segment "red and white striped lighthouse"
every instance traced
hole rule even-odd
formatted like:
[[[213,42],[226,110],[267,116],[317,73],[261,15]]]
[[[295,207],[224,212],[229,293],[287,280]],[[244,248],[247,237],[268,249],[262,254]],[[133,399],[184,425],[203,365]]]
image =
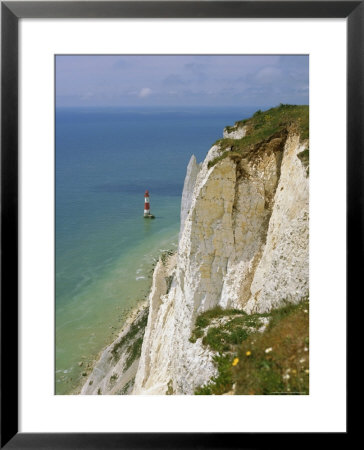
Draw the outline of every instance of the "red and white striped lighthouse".
[[[146,217],[150,215],[150,209],[149,194],[148,190],[145,191],[144,202],[144,217]]]

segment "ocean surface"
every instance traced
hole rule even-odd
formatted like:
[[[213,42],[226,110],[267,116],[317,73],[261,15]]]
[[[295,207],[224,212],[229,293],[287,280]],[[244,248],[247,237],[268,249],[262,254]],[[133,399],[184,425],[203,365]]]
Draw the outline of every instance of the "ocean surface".
[[[55,394],[68,394],[73,392],[85,378],[82,374],[103,348],[117,336],[128,313],[146,298],[151,282],[153,265],[162,251],[176,248],[179,228],[180,201],[187,164],[192,154],[201,162],[212,144],[222,136],[223,128],[251,115],[257,108],[243,108],[238,109],[188,108],[168,108],[146,109],[88,108],[56,108],[56,311]],[[150,193],[151,211],[156,220],[143,219],[144,193],[147,188]]]

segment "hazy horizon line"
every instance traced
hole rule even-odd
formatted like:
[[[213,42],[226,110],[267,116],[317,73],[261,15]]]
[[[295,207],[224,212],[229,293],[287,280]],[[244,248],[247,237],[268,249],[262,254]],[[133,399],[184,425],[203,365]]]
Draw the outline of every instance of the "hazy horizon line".
[[[85,109],[108,108],[113,109],[124,108],[147,109],[167,108],[194,109],[200,108],[211,109],[215,109],[230,108],[234,109],[247,108],[273,108],[278,107],[280,103],[273,105],[243,105],[239,106],[235,105],[218,105],[214,106],[208,105],[150,105],[55,105],[55,108],[72,109]],[[282,103],[286,105],[299,106],[309,106],[309,103]]]

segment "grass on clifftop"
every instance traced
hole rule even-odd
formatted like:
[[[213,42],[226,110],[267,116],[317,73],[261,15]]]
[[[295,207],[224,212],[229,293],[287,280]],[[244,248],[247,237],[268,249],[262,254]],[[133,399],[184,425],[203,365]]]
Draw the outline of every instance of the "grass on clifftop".
[[[251,325],[258,324],[261,317],[269,317],[269,323],[264,332],[254,331],[238,334],[236,317],[217,328],[220,333],[223,346],[215,356],[213,360],[218,370],[218,375],[210,380],[206,385],[196,389],[195,394],[200,395],[220,395],[231,391],[235,394],[246,395],[309,394],[309,301],[305,300],[296,305],[288,305],[263,315],[256,314],[239,316],[245,319],[251,318]],[[227,324],[234,330],[231,336],[239,342],[229,340],[229,351],[225,350],[225,344],[230,338],[226,339]],[[215,340],[207,340],[203,344],[208,345],[211,350],[216,350]]]
[[[233,127],[226,127],[227,131],[232,131],[243,126],[247,126],[247,132],[245,137],[238,139],[225,138],[218,140],[215,145],[220,145],[221,155],[215,158],[208,163],[208,167],[211,167],[219,161],[232,154],[241,155],[251,150],[257,144],[269,138],[273,135],[283,130],[288,127],[296,127],[297,131],[300,134],[301,142],[309,138],[309,107],[306,105],[289,105],[281,104],[281,105],[263,112],[259,109],[251,118],[236,122]]]
[[[309,393],[309,304],[307,300],[294,307],[284,309],[273,317],[272,322],[264,334],[249,337],[240,347],[237,356],[239,361],[233,368],[233,379],[236,384],[234,393],[244,395],[281,394],[306,395]]]

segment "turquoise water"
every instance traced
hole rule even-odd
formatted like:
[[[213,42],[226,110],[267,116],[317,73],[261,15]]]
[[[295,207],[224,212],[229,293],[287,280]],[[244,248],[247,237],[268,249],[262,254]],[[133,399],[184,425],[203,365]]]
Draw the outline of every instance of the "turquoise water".
[[[79,384],[87,363],[96,358],[99,352],[117,336],[127,313],[146,297],[150,286],[153,262],[163,250],[176,248],[179,228],[180,202],[186,167],[192,154],[201,162],[215,140],[221,137],[224,126],[251,115],[256,108],[226,109],[179,109],[175,108],[151,109],[74,109],[56,109],[56,368],[56,394],[68,394]],[[143,219],[144,193],[147,188],[150,193],[151,211],[156,217],[155,221]]]

